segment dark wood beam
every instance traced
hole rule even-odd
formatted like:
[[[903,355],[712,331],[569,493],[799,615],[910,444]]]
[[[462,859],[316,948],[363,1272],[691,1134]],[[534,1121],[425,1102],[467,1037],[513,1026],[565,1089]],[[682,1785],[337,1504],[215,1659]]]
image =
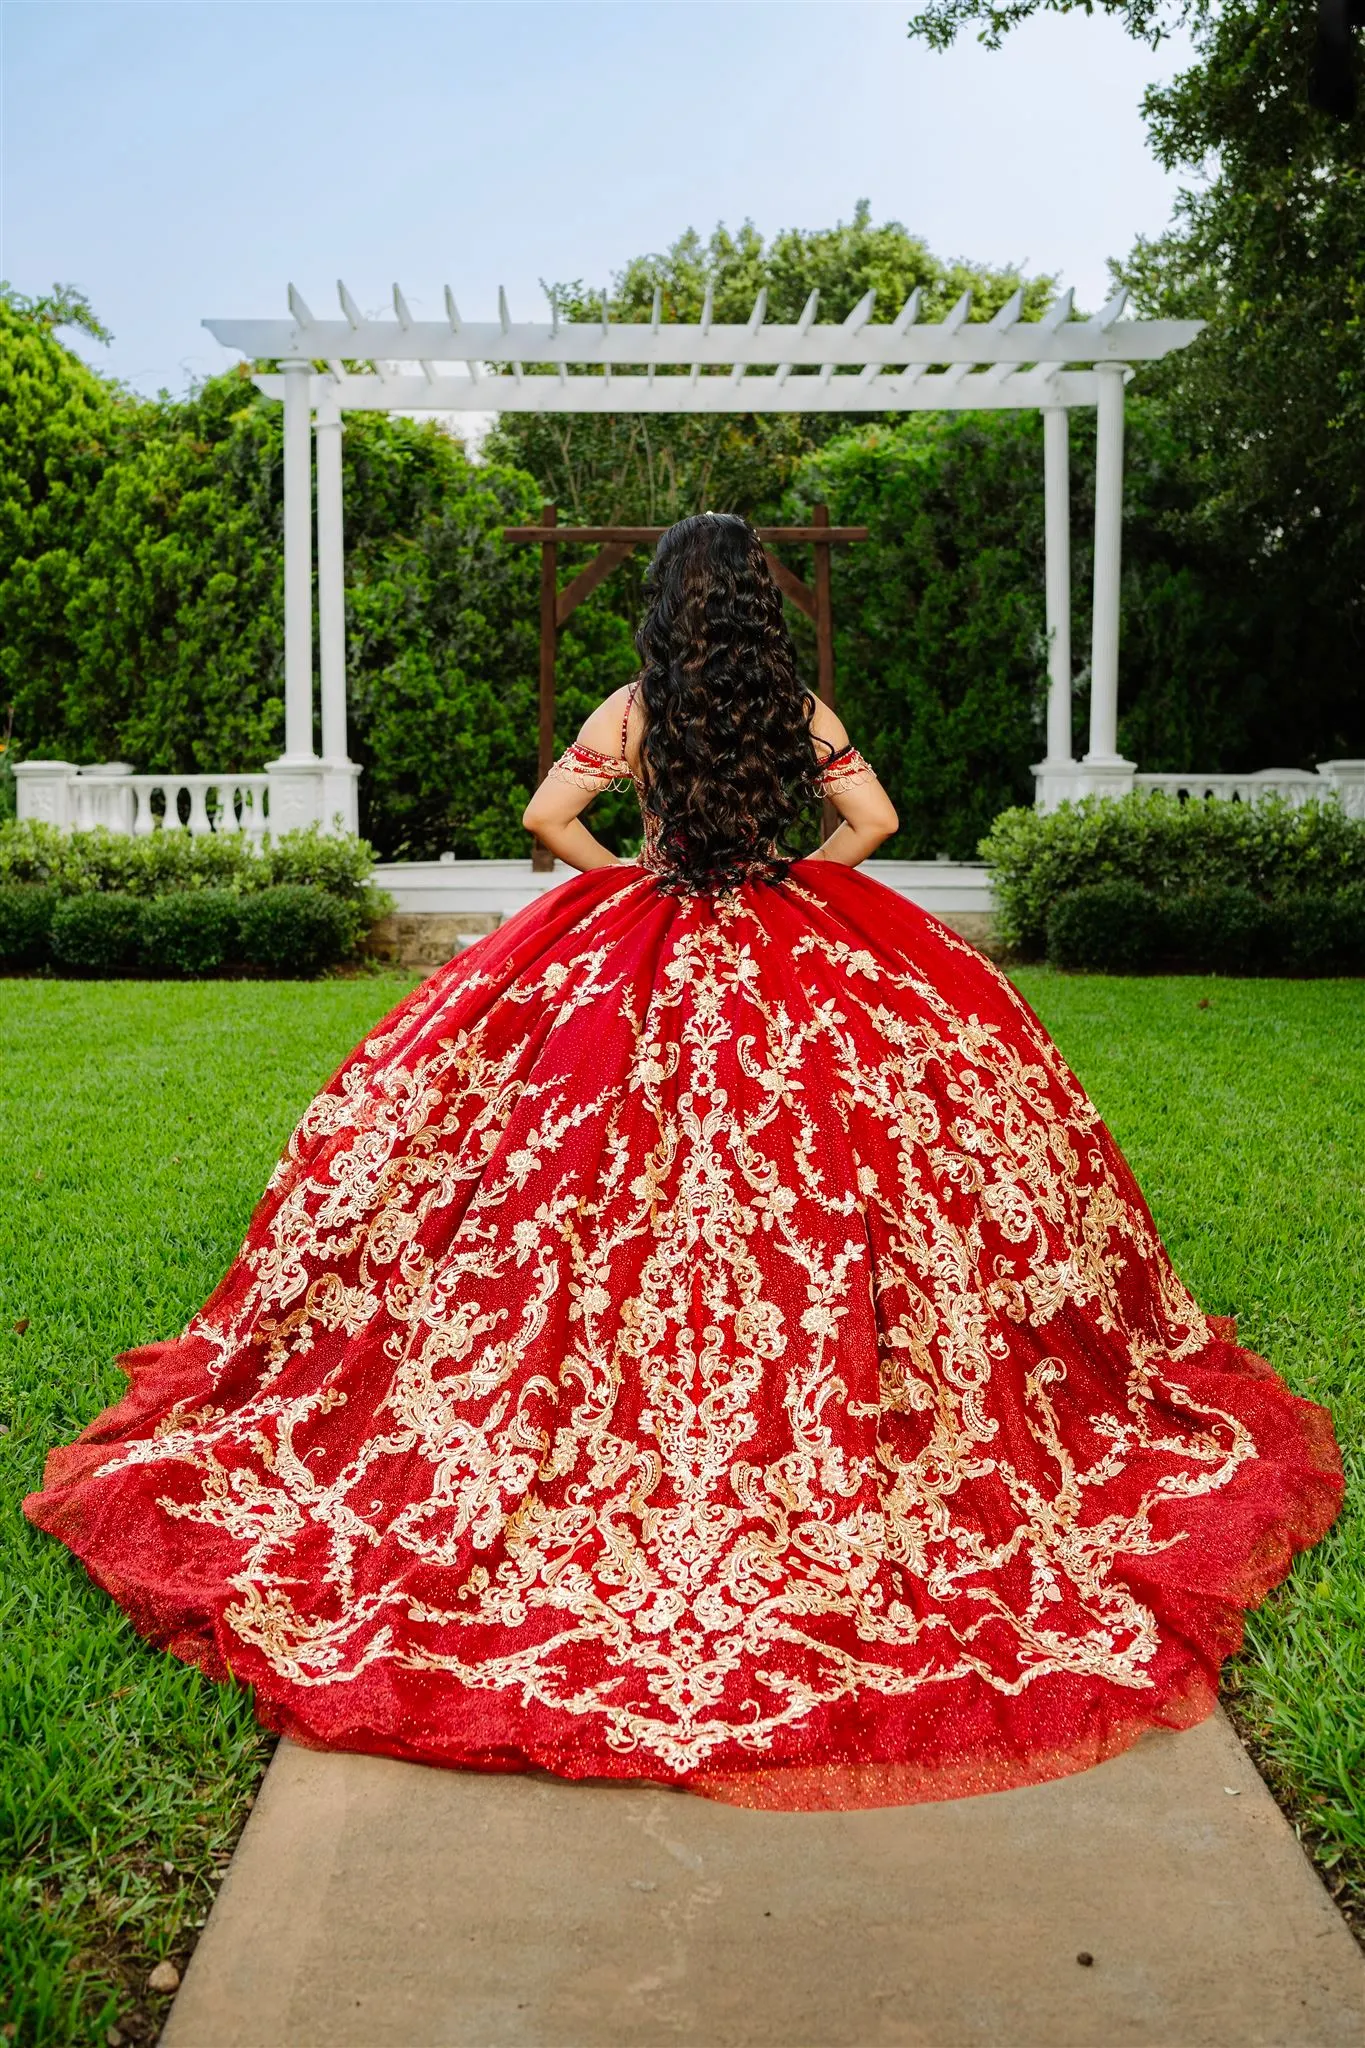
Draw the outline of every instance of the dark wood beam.
[[[536,530],[542,543],[540,586],[540,638],[538,728],[538,779],[543,781],[554,760],[555,699],[557,636],[557,548],[552,534],[557,522],[557,508],[551,503],[543,507],[541,528]],[[554,870],[553,852],[536,840],[532,860],[533,871],[547,872]]]
[[[769,567],[779,590],[807,616],[814,620],[817,616],[817,602],[815,594],[806,583],[775,556],[770,549],[765,549]]]
[[[597,555],[558,595],[556,607],[556,622],[561,628],[576,609],[634,550],[635,542],[612,542],[603,546]]]
[[[814,548],[814,614],[816,625],[819,696],[829,708],[834,709],[834,667],[831,590],[831,549],[828,536],[835,530],[828,527],[828,507],[820,503],[814,509],[818,538]]]
[[[657,542],[668,529],[663,527],[608,526],[604,527],[557,527],[553,537],[548,538],[542,525],[504,528],[503,539],[515,543],[597,545],[623,543],[632,546]],[[791,527],[765,527],[754,529],[763,543],[856,542],[869,539],[869,531],[866,527],[795,526]]]

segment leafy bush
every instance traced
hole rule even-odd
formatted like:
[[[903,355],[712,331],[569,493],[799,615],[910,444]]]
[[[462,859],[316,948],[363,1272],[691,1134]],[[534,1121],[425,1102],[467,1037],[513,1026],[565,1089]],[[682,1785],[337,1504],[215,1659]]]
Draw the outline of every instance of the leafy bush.
[[[140,929],[141,957],[151,970],[192,976],[212,974],[237,953],[243,897],[227,889],[208,888],[163,894],[142,905]]]
[[[1286,955],[1285,934],[1288,922],[1284,912],[1243,886],[1215,886],[1174,896],[1165,903],[1163,919],[1167,951],[1191,965],[1234,976],[1281,971]]]
[[[1026,955],[1043,952],[1051,907],[1066,892],[1099,882],[1122,879],[1137,882],[1160,898],[1218,888],[1245,888],[1264,900],[1300,893],[1339,895],[1348,885],[1365,882],[1365,820],[1349,819],[1339,803],[1329,798],[1294,809],[1273,798],[1253,805],[1213,799],[1182,802],[1162,792],[1136,792],[1122,799],[1088,798],[1045,816],[1022,807],[1001,814],[979,846],[991,870],[997,899],[997,929],[1002,940]]]
[[[61,966],[91,974],[120,974],[135,966],[139,952],[142,906],[136,897],[124,892],[89,892],[62,897],[53,913],[51,942],[53,957]]]
[[[355,953],[372,923],[392,907],[392,899],[366,882],[374,860],[368,843],[350,836],[325,836],[315,827],[254,843],[242,835],[203,836],[160,830],[142,839],[102,829],[69,833],[32,821],[0,823],[0,904],[0,964],[38,965],[47,949],[31,932],[60,920],[64,937],[51,948],[59,964],[84,971],[123,972],[133,966],[140,939],[125,942],[126,912],[121,906],[106,914],[88,907],[96,897],[141,907],[142,958],[153,971],[206,975],[237,956],[243,914],[265,896],[272,901],[250,925],[260,937],[253,964],[302,973]]]
[[[42,884],[0,885],[0,966],[18,968],[40,966],[49,958],[53,915],[59,899],[55,890]]]
[[[1267,900],[1246,887],[1211,887],[1162,898],[1131,881],[1118,880],[1082,886],[1059,897],[1048,912],[1047,958],[1062,968],[1138,972],[1162,964],[1233,975],[1302,975],[1365,972],[1365,883],[1337,891],[1299,891]]]
[[[240,938],[242,955],[249,964],[287,975],[307,975],[338,960],[350,949],[353,926],[345,903],[317,886],[283,884],[240,899]]]
[[[1335,896],[1337,941],[1342,958],[1349,970],[1358,972],[1365,964],[1365,882],[1350,883]]]
[[[1151,966],[1162,944],[1161,921],[1157,901],[1140,884],[1122,879],[1083,886],[1060,896],[1050,909],[1047,927],[1047,958],[1060,967],[1118,972],[1138,972]]]
[[[187,832],[158,830],[142,838],[105,829],[66,832],[45,823],[0,822],[0,882],[44,882],[70,893],[92,889],[115,890],[151,898],[171,890],[228,887],[248,891],[286,883],[319,886],[340,897],[362,903],[375,856],[366,841],[349,835],[326,836],[316,826],[267,837],[258,844],[242,833],[195,836]]]

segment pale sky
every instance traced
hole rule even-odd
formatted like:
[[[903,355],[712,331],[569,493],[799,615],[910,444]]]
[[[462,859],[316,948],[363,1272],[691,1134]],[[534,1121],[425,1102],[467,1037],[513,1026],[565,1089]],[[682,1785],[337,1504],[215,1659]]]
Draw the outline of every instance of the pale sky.
[[[59,281],[83,288],[117,339],[82,352],[141,390],[173,389],[232,360],[199,326],[203,316],[284,315],[290,279],[317,313],[333,310],[339,275],[367,311],[387,306],[396,279],[416,313],[437,312],[447,281],[467,318],[494,318],[499,283],[518,318],[543,314],[539,279],[603,283],[633,255],[662,248],[687,226],[825,227],[850,216],[859,197],[924,237],[936,254],[1057,271],[1090,308],[1106,296],[1105,259],[1167,224],[1174,186],[1148,156],[1138,104],[1145,84],[1180,67],[1185,49],[1168,43],[1156,57],[1101,19],[1047,17],[1016,33],[997,54],[970,43],[937,57],[906,38],[910,0],[468,0],[0,0],[0,275],[30,293]]]

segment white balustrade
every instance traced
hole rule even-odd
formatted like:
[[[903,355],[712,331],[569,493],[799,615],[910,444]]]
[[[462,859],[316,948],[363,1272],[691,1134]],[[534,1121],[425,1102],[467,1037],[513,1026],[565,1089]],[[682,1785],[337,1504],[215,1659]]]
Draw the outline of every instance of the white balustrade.
[[[138,775],[127,778],[137,806],[130,829],[135,836],[144,837],[159,829],[184,829],[193,837],[242,833],[255,840],[263,836],[269,826],[268,777],[262,774],[235,776],[207,774],[181,775]],[[181,817],[181,796],[185,799],[186,817]]]
[[[1134,788],[1161,791],[1188,800],[1208,798],[1246,803],[1252,803],[1274,796],[1295,807],[1333,793],[1316,770],[1271,769],[1244,773],[1136,773],[1132,779]]]
[[[1335,798],[1351,818],[1365,818],[1365,760],[1338,760],[1320,764],[1316,769],[1268,769],[1250,772],[1136,772],[1130,764],[1116,760],[1107,763],[1088,760],[1076,762],[1049,759],[1035,767],[1035,807],[1046,814],[1064,803],[1094,796],[1120,797],[1134,790],[1163,792],[1184,801],[1209,799],[1253,804],[1273,797],[1295,809],[1310,801]]]
[[[196,837],[238,832],[258,840],[271,827],[270,774],[136,774],[124,763],[106,763],[84,769],[68,762],[33,760],[15,765],[18,817],[71,830],[105,829],[142,838],[158,830],[183,830]]]

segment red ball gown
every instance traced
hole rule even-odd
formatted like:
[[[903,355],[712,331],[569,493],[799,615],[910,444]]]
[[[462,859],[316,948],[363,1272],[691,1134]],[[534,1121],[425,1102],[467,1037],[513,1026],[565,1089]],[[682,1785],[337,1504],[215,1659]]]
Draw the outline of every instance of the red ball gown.
[[[671,1782],[734,1803],[791,1808],[887,1804],[1013,1787],[1091,1766],[1154,1726],[1185,1727],[1208,1714],[1243,1618],[1336,1516],[1342,1473],[1329,1419],[1198,1308],[1176,1275],[1125,1160],[1036,1017],[1002,973],[950,930],[862,873],[811,859],[711,896],[670,891],[647,849],[643,861],[590,871],[552,890],[427,980],[370,1033],[304,1114],[225,1279],[180,1337],[127,1353],[128,1393],[51,1459],[27,1515],[66,1544],[157,1646],[252,1687],[260,1719],[302,1743],[457,1766]],[[559,769],[602,787],[626,762],[574,748]],[[850,750],[828,776],[871,773]]]

